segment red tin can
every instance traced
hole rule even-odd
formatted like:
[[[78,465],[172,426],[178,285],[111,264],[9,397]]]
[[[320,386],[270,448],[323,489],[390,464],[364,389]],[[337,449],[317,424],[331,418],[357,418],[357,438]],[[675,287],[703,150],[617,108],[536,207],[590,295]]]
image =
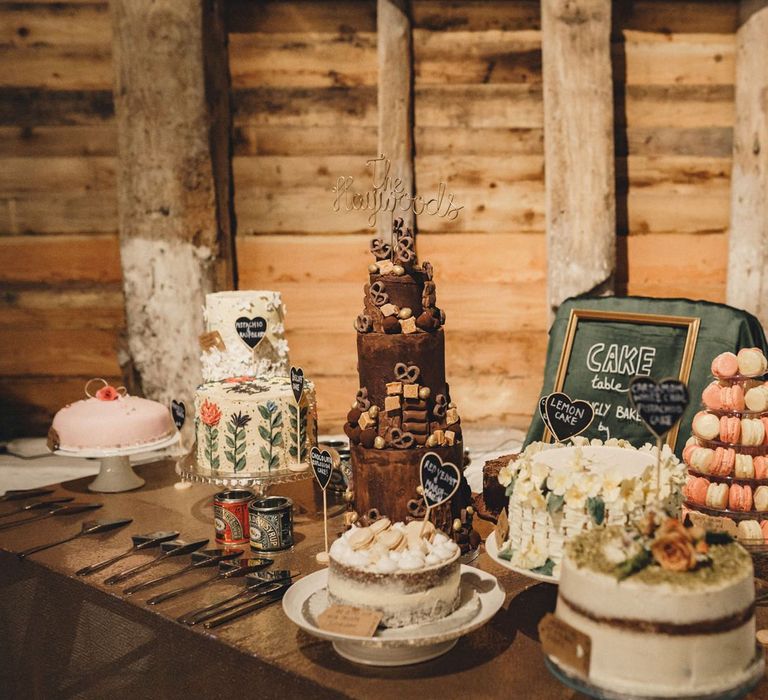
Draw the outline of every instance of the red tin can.
[[[240,489],[224,491],[216,494],[213,501],[214,513],[215,538],[217,543],[228,545],[241,545],[249,542],[249,532],[248,505],[254,498],[254,494],[249,491]]]

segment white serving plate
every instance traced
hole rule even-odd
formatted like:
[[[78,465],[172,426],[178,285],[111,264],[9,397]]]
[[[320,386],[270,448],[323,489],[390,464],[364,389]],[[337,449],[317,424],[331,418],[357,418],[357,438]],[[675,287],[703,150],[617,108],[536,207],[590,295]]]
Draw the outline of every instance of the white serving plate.
[[[492,560],[499,565],[512,571],[538,581],[557,585],[559,582],[559,578],[554,576],[550,576],[534,572],[528,569],[520,568],[512,565],[510,561],[499,557],[499,551],[496,542],[494,533],[490,533],[485,542],[486,551]]]

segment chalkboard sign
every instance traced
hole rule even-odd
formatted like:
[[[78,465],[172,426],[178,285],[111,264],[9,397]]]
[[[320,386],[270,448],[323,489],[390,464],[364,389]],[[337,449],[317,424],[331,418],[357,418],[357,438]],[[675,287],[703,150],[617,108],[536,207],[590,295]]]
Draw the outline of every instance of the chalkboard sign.
[[[423,457],[420,464],[420,477],[424,500],[428,508],[433,508],[449,500],[459,488],[461,476],[459,469],[452,463],[443,461],[436,453],[430,452]]]
[[[676,378],[688,385],[691,400],[681,420],[667,435],[667,441],[679,455],[690,433],[691,419],[699,407],[701,392],[711,379],[710,362],[718,353],[752,346],[766,349],[765,335],[757,319],[746,312],[719,304],[678,299],[659,299],[640,297],[582,297],[566,300],[561,306],[550,332],[542,397],[558,392],[589,402],[595,410],[595,419],[582,436],[591,439],[623,438],[638,446],[654,440],[629,399],[628,391],[631,380],[638,375],[658,380]],[[536,410],[526,438],[526,444],[540,440],[552,441],[551,433]]]

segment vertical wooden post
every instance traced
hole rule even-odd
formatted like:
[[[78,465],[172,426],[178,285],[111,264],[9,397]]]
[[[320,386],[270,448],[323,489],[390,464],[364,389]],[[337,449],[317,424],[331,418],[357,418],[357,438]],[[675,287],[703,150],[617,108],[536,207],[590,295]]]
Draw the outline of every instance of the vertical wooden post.
[[[410,4],[407,0],[377,0],[378,90],[378,137],[379,151],[392,161],[391,175],[402,180],[406,194],[414,194],[413,93],[413,61]],[[378,217],[377,234],[384,240],[389,240],[391,229],[391,215],[383,214]],[[404,219],[405,225],[415,231],[415,217],[412,211],[395,213]]]
[[[542,22],[546,211],[548,255],[548,303],[553,312],[566,297],[589,292],[597,294],[613,293],[616,248],[613,104],[610,39],[611,27],[611,0],[542,0]]]
[[[735,101],[735,115],[731,185],[731,222],[729,236],[729,253],[727,287],[727,302],[756,314],[764,326],[768,325],[768,2],[764,0],[740,2],[740,20],[737,36]]]
[[[217,0],[111,0],[110,5],[114,36],[115,106],[118,129],[118,202],[120,239],[130,360],[144,394],[158,400],[189,399],[200,378],[198,335],[203,331],[204,294],[218,288],[231,288],[234,280],[230,209],[229,118],[229,86],[225,31]]]

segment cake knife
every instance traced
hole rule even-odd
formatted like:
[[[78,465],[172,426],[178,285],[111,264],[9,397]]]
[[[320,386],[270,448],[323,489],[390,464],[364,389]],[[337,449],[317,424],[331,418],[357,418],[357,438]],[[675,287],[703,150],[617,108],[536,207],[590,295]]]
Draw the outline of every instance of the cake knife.
[[[177,531],[156,532],[131,536],[134,545],[127,550],[121,553],[102,561],[84,567],[77,571],[75,575],[82,576],[86,576],[104,569],[121,560],[143,550],[159,547],[161,543],[177,538],[181,534]]]
[[[236,619],[267,606],[282,599],[285,593],[290,587],[290,583],[284,583],[282,584],[275,584],[267,590],[262,591],[249,602],[244,603],[227,613],[219,614],[205,623],[204,628],[211,629]]]
[[[123,590],[123,595],[131,595],[142,590],[159,585],[167,581],[194,570],[216,566],[223,561],[228,561],[238,557],[244,553],[242,549],[209,549],[192,553],[191,558],[191,563],[184,567],[175,571],[169,573],[129,587]]]
[[[11,528],[33,522],[37,522],[52,516],[60,516],[73,515],[101,508],[103,504],[97,503],[89,503],[91,504],[52,505],[48,511],[34,517],[17,520],[0,525],[0,530],[10,529]]]
[[[132,522],[132,518],[124,518],[108,521],[101,520],[91,521],[87,521],[83,523],[80,531],[69,537],[60,540],[29,548],[18,553],[17,556],[22,559],[34,553],[48,549],[74,540],[82,536],[103,533],[126,526]]]
[[[133,567],[118,573],[105,579],[104,583],[110,585],[121,582],[153,567],[170,557],[180,556],[192,553],[205,546],[210,541],[206,538],[188,542],[181,540],[176,540],[165,542],[160,545],[161,551],[156,557],[148,562]]]
[[[146,603],[150,605],[155,605],[194,590],[218,581],[243,577],[251,573],[260,571],[270,566],[274,562],[270,559],[266,558],[254,558],[250,559],[242,559],[237,562],[221,562],[219,566],[219,571],[215,576],[190,585],[165,592],[148,599]]]
[[[0,514],[0,518],[4,518],[9,516],[23,513],[29,511],[46,509],[53,505],[68,503],[73,501],[74,497],[61,497],[33,502],[9,512]]]

